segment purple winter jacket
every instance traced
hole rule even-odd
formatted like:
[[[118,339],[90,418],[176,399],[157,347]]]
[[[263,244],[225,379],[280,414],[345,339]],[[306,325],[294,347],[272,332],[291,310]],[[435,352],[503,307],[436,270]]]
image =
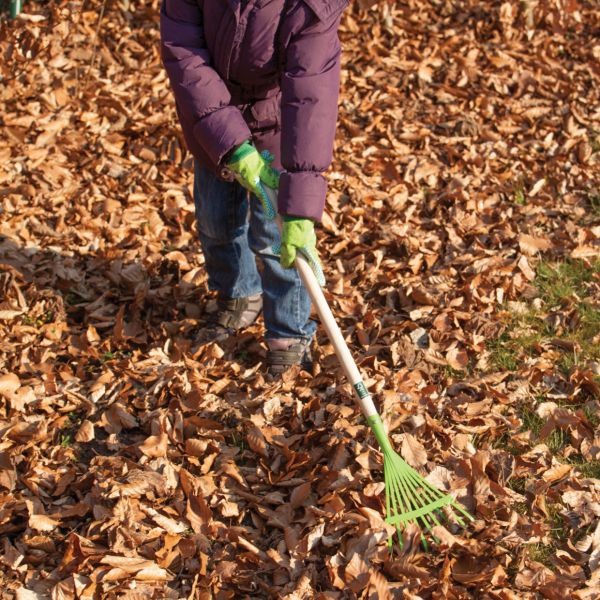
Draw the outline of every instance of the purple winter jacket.
[[[161,12],[161,54],[174,92],[179,117],[189,149],[199,162],[219,174],[225,154],[251,137],[259,150],[268,149],[276,158],[275,166],[282,169],[277,209],[282,214],[320,220],[324,209],[327,186],[322,174],[331,164],[337,117],[340,65],[340,45],[337,32],[342,12],[349,0],[163,0]]]

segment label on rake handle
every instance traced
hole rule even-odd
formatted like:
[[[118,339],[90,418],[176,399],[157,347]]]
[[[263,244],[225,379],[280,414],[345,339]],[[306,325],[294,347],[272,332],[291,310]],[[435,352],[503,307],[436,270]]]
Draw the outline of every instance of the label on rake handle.
[[[361,400],[369,396],[369,393],[365,385],[362,381],[357,382],[359,383],[354,384],[354,388],[358,396]]]

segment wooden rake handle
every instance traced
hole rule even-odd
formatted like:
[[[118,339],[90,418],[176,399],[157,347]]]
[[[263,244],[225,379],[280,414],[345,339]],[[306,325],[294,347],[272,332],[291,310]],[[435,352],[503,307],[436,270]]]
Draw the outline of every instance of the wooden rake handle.
[[[353,387],[357,402],[363,414],[367,419],[378,415],[375,405],[362,379],[361,375],[329,306],[315,275],[305,258],[297,251],[295,262],[295,266],[325,329],[336,354],[348,380]],[[265,188],[273,206],[277,208],[277,192],[269,188]],[[282,220],[280,214],[276,217],[280,235],[282,231]]]

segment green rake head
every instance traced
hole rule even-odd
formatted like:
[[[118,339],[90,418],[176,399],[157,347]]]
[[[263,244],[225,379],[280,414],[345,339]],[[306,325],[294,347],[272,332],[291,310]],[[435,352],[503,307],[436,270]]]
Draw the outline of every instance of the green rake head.
[[[453,516],[457,523],[464,527],[466,523],[460,515],[471,521],[475,519],[451,496],[444,494],[428,482],[414,469],[403,460],[393,449],[378,414],[368,418],[368,422],[376,437],[384,456],[384,478],[386,489],[386,522],[395,526],[402,545],[402,529],[411,522],[421,529],[430,532],[433,526],[441,525],[440,519],[444,519],[443,508],[448,507],[457,511]],[[427,542],[425,537],[422,533],[421,537],[423,545],[427,550]],[[439,542],[432,533],[433,541]],[[391,548],[391,538],[389,542]]]

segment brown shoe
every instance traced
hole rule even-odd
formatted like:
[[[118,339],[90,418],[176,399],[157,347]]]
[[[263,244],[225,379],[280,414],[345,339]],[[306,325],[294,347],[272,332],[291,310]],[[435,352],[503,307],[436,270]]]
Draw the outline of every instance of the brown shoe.
[[[257,319],[262,309],[262,295],[238,298],[229,298],[220,294],[217,297],[216,310],[208,314],[204,325],[197,335],[194,341],[194,352],[201,346],[211,342],[222,342],[239,330],[249,326]]]
[[[299,339],[275,339],[266,341],[269,347],[267,354],[267,365],[268,373],[273,376],[278,376],[284,373],[294,365],[301,365],[302,369],[312,371],[312,356],[310,348],[311,340]]]

